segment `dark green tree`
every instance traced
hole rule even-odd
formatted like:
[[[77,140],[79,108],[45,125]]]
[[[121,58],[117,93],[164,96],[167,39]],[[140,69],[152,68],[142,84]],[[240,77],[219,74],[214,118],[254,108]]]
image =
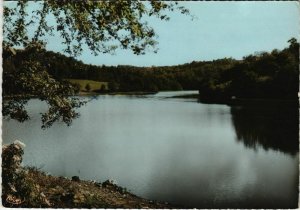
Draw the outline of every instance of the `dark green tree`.
[[[106,86],[103,84],[102,84],[100,89],[101,91],[105,91],[106,90]]]
[[[108,87],[109,91],[117,91],[119,88],[119,84],[113,81],[108,83]]]
[[[91,89],[91,87],[89,83],[87,83],[85,87],[85,89],[88,93]]]

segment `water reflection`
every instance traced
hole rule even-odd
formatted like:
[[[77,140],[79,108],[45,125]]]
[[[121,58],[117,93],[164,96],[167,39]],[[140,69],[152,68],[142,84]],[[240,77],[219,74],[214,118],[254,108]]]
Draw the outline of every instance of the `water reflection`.
[[[136,97],[103,95],[96,98],[80,109],[81,117],[69,127],[58,123],[46,130],[40,130],[40,119],[38,113],[43,112],[47,105],[37,100],[30,100],[28,109],[34,114],[31,120],[21,124],[14,121],[3,121],[3,143],[9,143],[17,139],[22,140],[26,145],[23,164],[39,167],[45,166],[41,169],[54,175],[71,177],[76,175],[83,179],[102,181],[112,178],[135,194],[152,200],[167,201],[180,207],[195,208],[296,208],[298,203],[298,158],[296,154],[298,150],[298,116],[297,103],[280,104],[276,103],[254,103],[249,101],[242,105],[230,106],[218,104],[186,103],[184,98],[171,98],[172,95],[184,94],[185,92],[165,92],[154,95],[150,95],[146,98]],[[90,96],[83,99],[89,100]]]
[[[252,101],[250,105],[247,101],[241,106],[231,106],[232,122],[236,132],[237,140],[243,143],[246,147],[256,149],[258,147],[262,147],[266,150],[272,149],[273,150],[283,152],[294,156],[299,151],[298,144],[298,127],[299,123],[298,110],[298,101],[267,101]]]

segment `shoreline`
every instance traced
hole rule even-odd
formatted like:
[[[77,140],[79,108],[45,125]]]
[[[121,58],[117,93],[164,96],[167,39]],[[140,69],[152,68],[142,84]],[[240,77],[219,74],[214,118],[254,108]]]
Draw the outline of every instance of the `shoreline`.
[[[300,98],[234,98],[219,98],[211,96],[202,98],[200,93],[197,94],[193,93],[194,94],[189,94],[174,96],[164,97],[167,98],[192,99],[197,99],[198,102],[206,104],[220,104],[232,106],[247,105],[261,104],[276,103],[288,103],[299,102]],[[156,94],[160,92],[165,92],[163,91],[158,91],[154,92],[148,91],[122,91],[108,92],[110,91],[102,92],[97,92],[91,91],[89,92],[81,91],[74,95],[70,95],[70,97],[94,97],[107,95],[112,96],[136,96],[151,95]],[[35,99],[39,96],[27,95],[16,95],[14,96],[3,96],[3,100],[10,100],[19,98],[23,98],[27,100],[30,99]],[[190,91],[189,89],[185,91]]]
[[[94,91],[86,92],[81,91],[78,93],[73,95],[69,95],[70,97],[74,97],[91,96],[109,95],[129,95],[127,96],[134,95],[149,95],[158,93],[159,92],[143,91],[131,91],[125,92],[127,91],[109,92],[92,92]],[[11,95],[9,96],[2,96],[4,100],[7,99],[7,100],[17,98],[31,99],[32,98],[38,98],[38,96],[32,95]]]
[[[283,102],[287,103],[299,101],[299,98],[292,99],[286,98],[232,98],[228,99],[212,98],[208,99],[210,98],[201,99],[201,98],[200,94],[185,94],[187,95],[172,96],[166,98],[175,98],[198,99],[198,101],[202,103],[213,104],[218,104],[237,105],[243,105],[249,102],[252,103],[283,103]]]
[[[88,92],[83,92],[81,91],[77,94],[73,96],[90,96],[107,95],[149,95],[158,93],[158,90],[157,92],[145,91],[127,91],[129,92],[124,91],[108,92],[92,92],[94,91]]]
[[[2,174],[3,179],[2,186],[2,206],[10,208],[116,208],[155,209],[153,208],[163,209],[182,208],[182,207],[173,205],[166,202],[162,202],[146,199],[138,196],[130,192],[125,188],[121,187],[114,183],[114,181],[108,180],[102,183],[93,181],[80,180],[78,176],[74,176],[70,179],[66,177],[59,177],[50,175],[33,167],[25,167],[21,166],[22,158],[24,151],[23,149],[25,146],[22,142],[16,141],[14,143],[2,146],[2,165],[3,169]]]

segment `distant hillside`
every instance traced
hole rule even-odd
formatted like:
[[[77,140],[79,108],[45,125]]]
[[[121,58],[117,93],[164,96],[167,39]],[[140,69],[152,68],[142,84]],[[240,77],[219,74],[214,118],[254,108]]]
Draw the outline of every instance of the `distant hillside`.
[[[214,61],[204,62],[194,62],[186,64],[174,66],[156,67],[139,67],[122,65],[116,66],[99,66],[86,64],[71,57],[68,57],[62,54],[49,51],[44,51],[37,55],[36,54],[36,59],[45,65],[51,75],[60,80],[67,79],[71,79],[90,80],[102,82],[103,81],[107,82],[111,85],[110,89],[117,89],[120,91],[148,91],[171,90],[180,90],[184,89],[189,90],[199,90],[199,85],[206,75],[205,71],[213,65],[218,67],[213,68],[225,69],[231,67],[238,62],[233,59],[222,59]],[[5,59],[4,65],[4,69],[13,68],[14,63],[13,59]],[[4,57],[8,57],[9,52],[4,52]],[[22,51],[17,51],[18,53],[22,53]]]
[[[200,90],[202,98],[209,99],[227,99],[233,96],[245,98],[297,98],[297,94],[299,85],[298,76],[299,50],[299,44],[294,38],[289,41],[289,46],[282,50],[274,50],[270,53],[264,52],[258,53],[244,57],[242,60],[236,60],[231,58],[227,58],[210,61],[195,61],[181,65],[158,67],[141,67],[118,65],[120,66],[99,66],[86,64],[73,58],[57,53],[49,51],[41,51],[36,57],[37,61],[42,62],[52,76],[58,80],[72,79],[82,80],[79,84],[82,91],[87,84],[84,80],[91,80],[95,82],[108,82],[104,84],[109,90],[116,91],[150,91],[173,90]],[[11,53],[4,49],[3,56],[3,67],[4,71],[15,68],[14,63],[19,62],[11,56],[7,56]],[[91,89],[97,89],[100,85],[90,82]],[[22,51],[17,51],[17,53],[22,53]]]

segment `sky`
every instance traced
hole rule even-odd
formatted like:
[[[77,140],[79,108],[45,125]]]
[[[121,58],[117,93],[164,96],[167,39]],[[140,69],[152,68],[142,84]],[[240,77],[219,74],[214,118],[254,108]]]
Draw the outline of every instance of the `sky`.
[[[266,51],[268,52],[274,49],[282,49],[288,46],[287,42],[290,38],[294,37],[299,40],[300,25],[299,4],[297,1],[264,1],[254,2],[242,1],[238,2],[234,1],[228,2],[214,1],[191,1],[179,3],[189,9],[191,14],[197,17],[193,19],[189,16],[183,15],[178,12],[171,12],[167,14],[171,17],[170,21],[162,21],[152,18],[148,19],[149,24],[153,27],[159,37],[157,38],[159,50],[157,54],[151,51],[144,55],[134,55],[130,50],[117,50],[115,54],[101,54],[94,56],[89,50],[84,50],[81,56],[76,58],[85,63],[99,65],[124,65],[147,66],[155,66],[174,65],[197,61],[212,60],[227,57],[231,57],[236,59],[240,59],[244,56],[257,52]],[[61,53],[63,48],[59,36],[47,37],[49,41],[47,49]]]

